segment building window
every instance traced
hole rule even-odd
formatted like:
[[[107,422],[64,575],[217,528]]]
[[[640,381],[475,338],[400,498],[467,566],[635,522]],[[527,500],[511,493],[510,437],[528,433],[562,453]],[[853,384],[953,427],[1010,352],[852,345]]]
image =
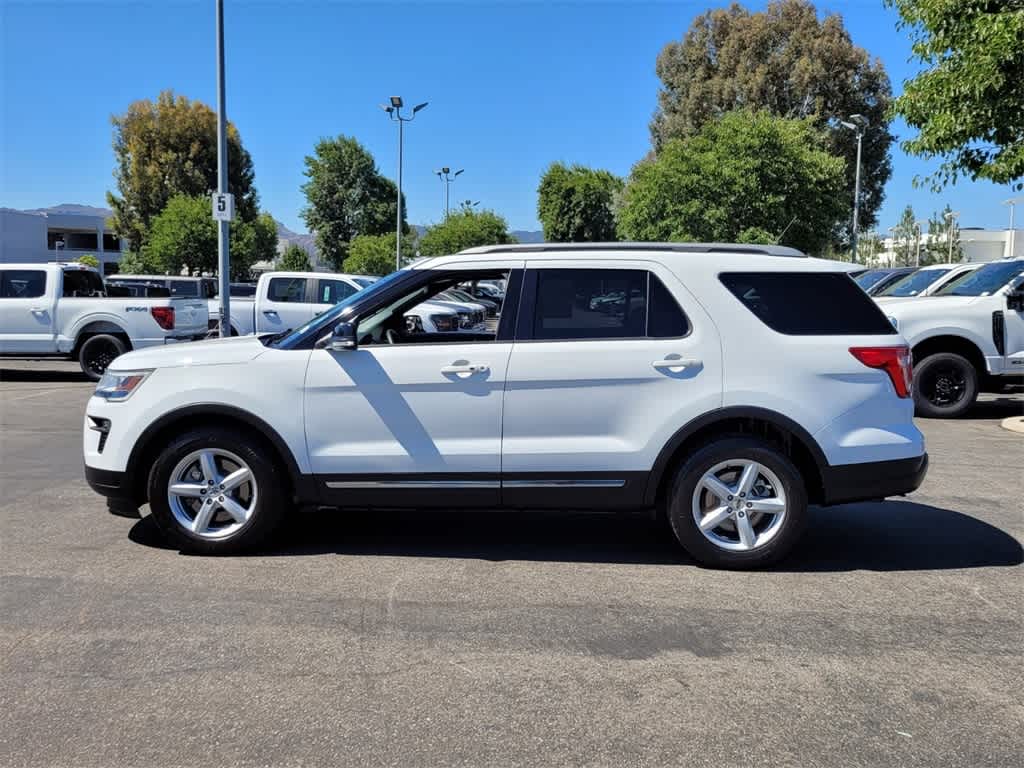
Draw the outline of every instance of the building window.
[[[121,252],[121,242],[120,238],[113,234],[104,233],[103,238],[103,251]]]

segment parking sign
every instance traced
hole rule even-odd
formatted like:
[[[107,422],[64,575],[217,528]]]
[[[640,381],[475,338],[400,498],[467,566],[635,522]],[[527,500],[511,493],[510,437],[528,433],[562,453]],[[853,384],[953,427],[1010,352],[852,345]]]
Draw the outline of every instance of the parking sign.
[[[212,193],[212,215],[214,220],[221,221],[232,221],[234,218],[234,196],[230,193]]]

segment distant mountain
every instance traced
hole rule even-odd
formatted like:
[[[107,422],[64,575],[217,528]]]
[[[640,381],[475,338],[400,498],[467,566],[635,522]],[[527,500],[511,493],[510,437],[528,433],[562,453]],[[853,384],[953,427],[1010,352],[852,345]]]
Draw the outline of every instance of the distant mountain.
[[[283,252],[284,248],[293,243],[298,245],[305,250],[312,260],[316,258],[316,249],[314,236],[306,233],[298,233],[291,230],[279,221],[276,221],[279,244],[278,248],[279,252]]]
[[[25,210],[26,213],[39,213],[68,214],[92,216],[100,216],[108,218],[113,214],[110,209],[85,205],[70,203],[63,203],[49,207]]]

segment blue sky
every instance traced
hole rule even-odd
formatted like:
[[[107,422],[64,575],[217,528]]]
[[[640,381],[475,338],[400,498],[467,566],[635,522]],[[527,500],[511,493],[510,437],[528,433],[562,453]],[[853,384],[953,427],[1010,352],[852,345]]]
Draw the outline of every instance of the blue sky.
[[[624,175],[649,149],[648,121],[656,104],[655,56],[666,41],[681,38],[695,14],[722,2],[552,2],[368,3],[225,0],[228,112],[253,157],[263,207],[294,230],[306,230],[300,218],[303,159],[318,138],[343,133],[355,136],[371,150],[384,174],[395,176],[397,131],[377,105],[396,93],[409,103],[431,103],[406,130],[404,181],[411,223],[431,223],[442,216],[443,188],[433,171],[443,165],[467,169],[452,188],[452,201],[470,198],[503,214],[514,229],[536,229],[536,183],[551,161],[579,162]],[[103,205],[105,191],[113,187],[110,115],[168,88],[214,105],[214,1],[62,2],[0,0],[0,104],[0,206],[31,208],[66,202]],[[914,175],[929,172],[928,165],[897,150],[878,229],[894,225],[907,202],[922,219],[948,202],[963,212],[961,226],[1006,227],[1008,188],[985,183],[962,183],[937,195],[911,186]],[[898,94],[903,80],[914,74],[906,34],[896,29],[896,15],[879,0],[817,2],[819,12],[841,12],[855,42],[883,60]],[[907,127],[896,124],[896,135],[907,135]]]

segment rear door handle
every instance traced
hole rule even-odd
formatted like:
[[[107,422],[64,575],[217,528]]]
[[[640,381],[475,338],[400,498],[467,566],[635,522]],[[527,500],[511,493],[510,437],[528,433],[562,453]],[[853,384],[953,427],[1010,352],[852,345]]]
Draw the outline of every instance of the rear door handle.
[[[657,360],[652,363],[653,367],[657,369],[681,370],[687,368],[693,368],[701,365],[701,361],[696,359],[674,358],[666,358],[668,359]]]
[[[267,316],[276,316],[278,315],[277,311],[273,310],[264,310],[263,313]]]
[[[441,374],[469,374],[484,373],[488,371],[488,366],[484,365],[464,364],[453,364],[448,366],[442,367]]]

